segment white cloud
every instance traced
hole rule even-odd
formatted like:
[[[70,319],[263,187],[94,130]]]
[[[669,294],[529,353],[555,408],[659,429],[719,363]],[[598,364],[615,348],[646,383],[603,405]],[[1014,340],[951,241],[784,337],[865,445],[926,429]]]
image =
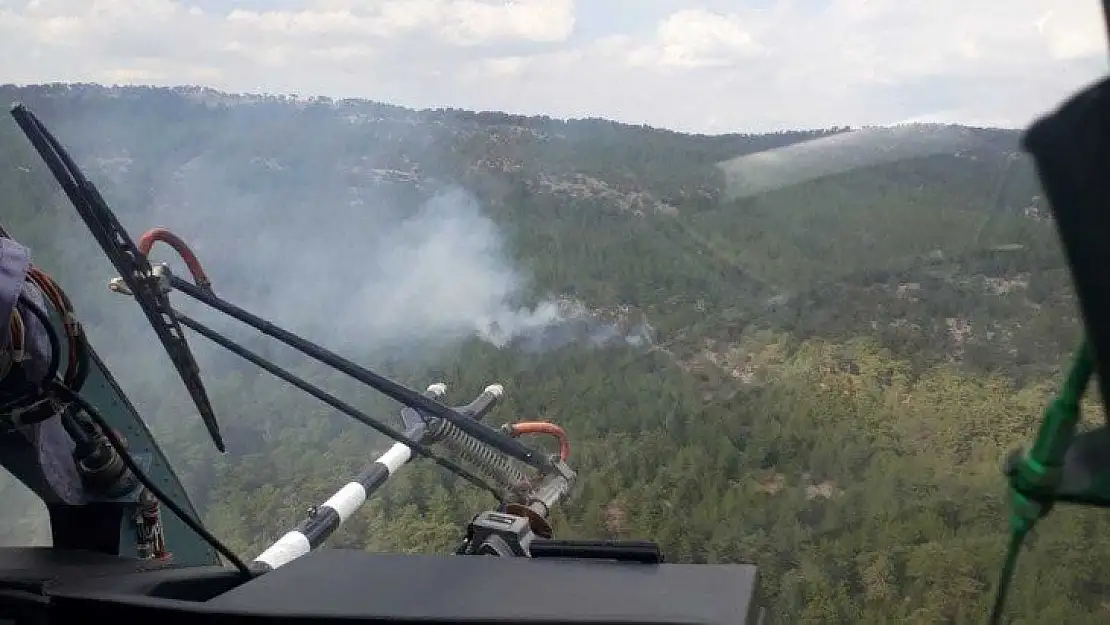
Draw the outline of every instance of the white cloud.
[[[355,37],[373,40],[386,40],[416,33],[457,45],[476,45],[518,40],[542,42],[566,41],[574,27],[574,0],[518,0],[493,4],[474,0],[387,0],[374,3],[351,3],[325,2],[316,7],[299,10],[276,10],[260,12],[236,9],[227,14],[227,22],[236,28],[300,39],[346,38]]]
[[[321,11],[317,10],[256,12],[236,9],[227,14],[226,20],[231,27],[239,32],[273,33],[285,37],[309,38],[362,36],[367,37],[381,37],[399,33],[395,25],[376,16],[357,15],[347,10]]]
[[[1098,1],[1082,0],[767,0],[759,10],[722,0],[458,0],[273,0],[257,11],[223,0],[33,0],[0,4],[0,54],[9,61],[0,79],[21,82],[72,80],[166,84],[201,82],[218,88],[359,96],[417,106],[445,105],[559,115],[595,115],[699,131],[878,123],[919,118],[1022,124],[1106,71],[1106,42]]]
[[[510,0],[497,4],[467,0],[447,3],[443,31],[449,41],[465,45],[509,41],[516,39],[539,42],[565,42],[571,34],[575,23],[575,6],[573,0]]]
[[[675,12],[659,23],[656,41],[631,51],[628,58],[631,63],[638,66],[653,65],[664,68],[674,67],[685,68],[724,67],[765,51],[753,38],[746,28],[743,20],[735,14],[721,14],[699,9],[689,9]]]

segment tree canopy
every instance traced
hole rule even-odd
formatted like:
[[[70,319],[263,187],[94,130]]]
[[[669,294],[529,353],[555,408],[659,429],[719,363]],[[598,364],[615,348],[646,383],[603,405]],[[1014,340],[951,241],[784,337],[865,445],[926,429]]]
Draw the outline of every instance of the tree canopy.
[[[838,128],[756,135],[695,136],[595,119],[569,120],[450,110],[416,111],[372,102],[229,95],[207,90],[46,85],[0,88],[0,100],[26,102],[69,148],[133,234],[160,224],[181,232],[196,248],[221,293],[271,308],[258,311],[417,388],[444,380],[454,401],[466,401],[491,381],[509,390],[493,420],[551,419],[568,429],[581,482],[575,498],[555,513],[557,531],[566,536],[656,539],[670,561],[756,563],[775,623],[964,623],[984,620],[1007,537],[1002,457],[1029,439],[1080,331],[1070,280],[1032,169],[1017,153],[1017,132],[972,128],[976,148],[859,168],[746,198],[728,200],[719,161],[841,132]],[[0,210],[4,224],[72,296],[94,342],[156,433],[213,532],[251,558],[383,448],[381,437],[191,336],[232,453],[217,456],[137,307],[106,291],[110,268],[10,118],[0,121]],[[652,342],[573,342],[528,349],[459,334],[440,341],[419,289],[405,300],[406,332],[378,323],[400,303],[359,299],[357,282],[383,281],[383,248],[399,240],[412,252],[400,266],[417,269],[439,255],[448,269],[472,258],[503,258],[519,279],[505,300],[528,309],[548,297],[572,298],[600,316],[642,315],[651,329]],[[1110,615],[1102,514],[1063,508],[1047,521],[1020,564],[1008,611],[1015,623],[1103,623]],[[338,532],[330,545],[381,551],[443,552],[453,547],[470,517],[492,504],[486,496],[429,463],[413,463]],[[449,188],[461,190],[493,228],[495,247],[456,247],[477,216],[437,213],[449,233],[429,240],[400,228]],[[370,412],[395,421],[396,405],[238,329],[236,335]],[[5,541],[42,539],[42,527],[9,502],[28,502],[11,480],[1,480]],[[500,291],[459,272],[436,283],[465,295]],[[257,265],[284,258],[298,260],[303,272]],[[385,330],[362,335],[348,319]]]

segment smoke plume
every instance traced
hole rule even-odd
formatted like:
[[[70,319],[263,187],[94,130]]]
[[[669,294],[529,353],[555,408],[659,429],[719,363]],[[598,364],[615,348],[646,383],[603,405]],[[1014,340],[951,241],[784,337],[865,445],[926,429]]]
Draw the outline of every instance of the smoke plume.
[[[135,240],[144,229],[162,225],[182,237],[198,254],[219,295],[275,323],[355,359],[425,355],[477,338],[502,348],[535,352],[576,344],[598,346],[620,341],[634,345],[652,340],[647,322],[605,319],[581,303],[535,290],[530,275],[517,267],[506,247],[506,231],[485,214],[481,202],[451,175],[451,167],[440,161],[451,156],[441,128],[346,116],[340,111],[303,117],[293,105],[270,107],[242,104],[222,111],[212,107],[193,108],[183,128],[168,127],[166,134],[191,133],[180,146],[128,124],[126,117],[94,112],[44,119],[102,192]],[[83,311],[109,311],[91,331],[113,368],[128,367],[136,350],[114,359],[112,337],[131,346],[134,327],[145,323],[135,307],[99,288],[76,298]],[[67,284],[102,286],[112,272],[82,224],[73,219],[63,231],[54,230],[51,248],[63,250]],[[240,341],[256,333],[175,293],[174,305]],[[179,276],[187,273],[170,248],[158,245],[151,260],[168,262]],[[424,150],[412,159],[405,150]]]

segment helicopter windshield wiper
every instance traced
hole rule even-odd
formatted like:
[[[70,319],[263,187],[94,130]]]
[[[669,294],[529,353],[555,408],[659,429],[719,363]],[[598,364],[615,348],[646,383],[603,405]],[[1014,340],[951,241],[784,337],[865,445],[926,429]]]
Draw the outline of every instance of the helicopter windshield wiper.
[[[44,161],[140,306],[168,354],[185,385],[217,449],[224,453],[225,446],[213,409],[199,373],[199,368],[168,300],[166,291],[147,258],[134,243],[105,202],[97,189],[84,175],[66,151],[31,111],[20,103],[11,108],[11,115]]]
[[[112,290],[133,296],[139,303],[173,361],[218,449],[226,451],[213,410],[199,374],[199,369],[181,329],[183,321],[169,303],[168,294],[176,290],[261,332],[278,340],[397,401],[426,415],[446,421],[474,440],[541,471],[554,469],[553,461],[507,433],[476,421],[447,406],[365,368],[322,347],[273,324],[217,296],[197,259],[182,241],[164,229],[156,228],[144,234],[137,245],[132,241],[91,182],[86,179],[64,149],[29,109],[18,104],[12,108],[12,115],[46,163],[120,275],[112,284]],[[175,276],[164,264],[153,268],[146,255],[155,241],[165,242],[177,250],[193,275],[194,284]],[[383,432],[395,440],[415,444],[394,432]]]

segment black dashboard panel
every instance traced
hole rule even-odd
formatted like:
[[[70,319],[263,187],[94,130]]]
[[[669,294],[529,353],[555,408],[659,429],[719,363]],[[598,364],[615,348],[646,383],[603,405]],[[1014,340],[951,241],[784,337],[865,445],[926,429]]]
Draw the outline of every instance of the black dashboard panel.
[[[760,622],[756,604],[757,572],[755,566],[617,563],[606,561],[386,554],[341,550],[320,550],[204,601],[175,599],[172,588],[185,582],[189,568],[125,575],[114,580],[103,577],[63,582],[49,591],[51,623],[113,619],[120,622],[191,623],[422,623],[637,624],[742,625]],[[210,569],[198,569],[198,577],[217,575]],[[191,580],[194,586],[204,586],[204,580]]]
[[[229,610],[257,610],[263,606],[284,614],[310,613],[343,619],[362,614],[407,620],[462,621],[493,619],[506,622],[596,622],[737,624],[746,621],[752,602],[756,578],[755,567],[669,564],[655,565],[589,561],[385,554],[366,554],[353,551],[321,550],[235,589],[209,602],[211,606]]]

